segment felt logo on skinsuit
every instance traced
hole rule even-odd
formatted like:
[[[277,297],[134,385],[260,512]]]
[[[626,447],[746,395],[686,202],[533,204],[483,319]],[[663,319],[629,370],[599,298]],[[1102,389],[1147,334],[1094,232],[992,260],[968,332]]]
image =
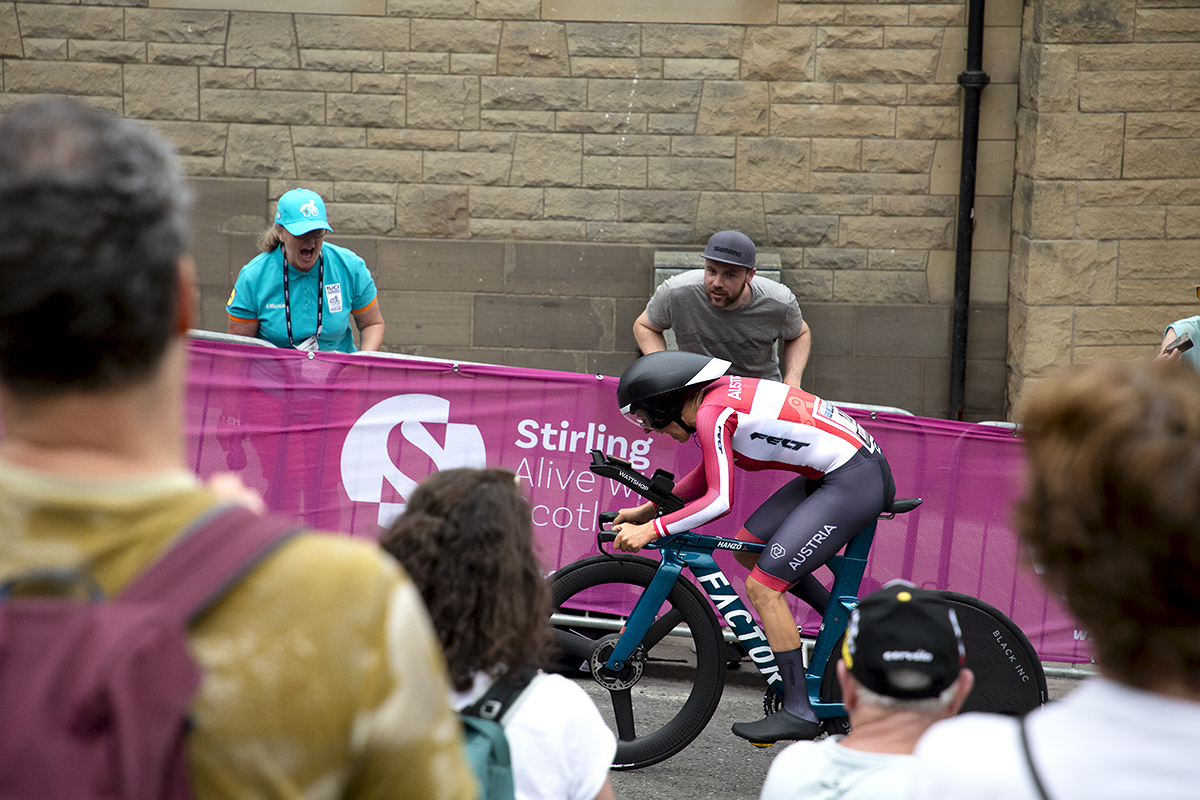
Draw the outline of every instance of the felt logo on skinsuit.
[[[786,449],[793,450],[799,450],[804,447],[809,446],[810,443],[797,441],[782,437],[772,436],[756,432],[753,432],[750,437],[751,441],[762,439],[772,446],[781,446]]]

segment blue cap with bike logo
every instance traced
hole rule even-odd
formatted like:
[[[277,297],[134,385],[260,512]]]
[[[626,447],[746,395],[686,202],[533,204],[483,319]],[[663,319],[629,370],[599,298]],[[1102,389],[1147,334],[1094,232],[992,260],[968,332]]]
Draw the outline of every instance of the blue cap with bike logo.
[[[287,191],[278,201],[275,223],[282,225],[292,236],[302,236],[311,231],[319,229],[332,230],[327,221],[325,205],[320,195],[310,190],[300,188]]]

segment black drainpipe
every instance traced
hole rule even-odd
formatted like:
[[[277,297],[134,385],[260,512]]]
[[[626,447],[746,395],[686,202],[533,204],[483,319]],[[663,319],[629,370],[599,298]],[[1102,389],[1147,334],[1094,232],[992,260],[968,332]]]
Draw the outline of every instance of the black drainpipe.
[[[991,79],[982,69],[982,55],[984,24],[984,0],[968,0],[968,30],[966,70],[958,76],[958,83],[964,87],[964,99],[960,193],[958,208],[955,276],[952,321],[951,377],[949,403],[951,418],[961,420],[964,414],[964,398],[967,333],[977,156],[981,92]]]

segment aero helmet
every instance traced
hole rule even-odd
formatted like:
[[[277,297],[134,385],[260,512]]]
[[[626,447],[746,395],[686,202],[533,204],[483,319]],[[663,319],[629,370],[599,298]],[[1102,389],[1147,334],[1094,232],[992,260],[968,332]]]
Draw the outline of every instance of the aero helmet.
[[[728,361],[698,354],[678,351],[661,351],[642,356],[626,369],[620,379],[618,389],[618,404],[623,415],[639,426],[660,429],[674,421],[691,434],[695,429],[685,423],[679,414],[688,399],[727,373],[732,364]]]

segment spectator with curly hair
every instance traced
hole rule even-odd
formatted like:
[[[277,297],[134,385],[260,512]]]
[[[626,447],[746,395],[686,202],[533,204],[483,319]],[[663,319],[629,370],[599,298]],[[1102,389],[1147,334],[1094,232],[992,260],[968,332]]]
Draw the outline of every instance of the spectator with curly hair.
[[[1027,490],[1017,509],[1017,531],[1049,589],[1062,597],[1093,640],[1100,676],[1086,680],[1066,698],[1035,711],[1022,720],[972,713],[933,726],[918,743],[920,798],[1024,799],[1195,798],[1200,781],[1200,568],[1200,373],[1179,360],[1095,364],[1066,372],[1035,387],[1023,409],[1028,466]]]
[[[434,473],[416,488],[403,513],[382,536],[381,545],[401,562],[421,591],[445,653],[453,687],[452,705],[460,711],[482,697],[502,674],[543,665],[553,651],[549,592],[533,547],[530,508],[513,473],[499,469],[480,470],[463,468]],[[510,745],[517,800],[613,800],[608,774],[616,748],[615,738],[590,698],[579,686],[562,676],[539,673],[511,706],[502,723]]]

